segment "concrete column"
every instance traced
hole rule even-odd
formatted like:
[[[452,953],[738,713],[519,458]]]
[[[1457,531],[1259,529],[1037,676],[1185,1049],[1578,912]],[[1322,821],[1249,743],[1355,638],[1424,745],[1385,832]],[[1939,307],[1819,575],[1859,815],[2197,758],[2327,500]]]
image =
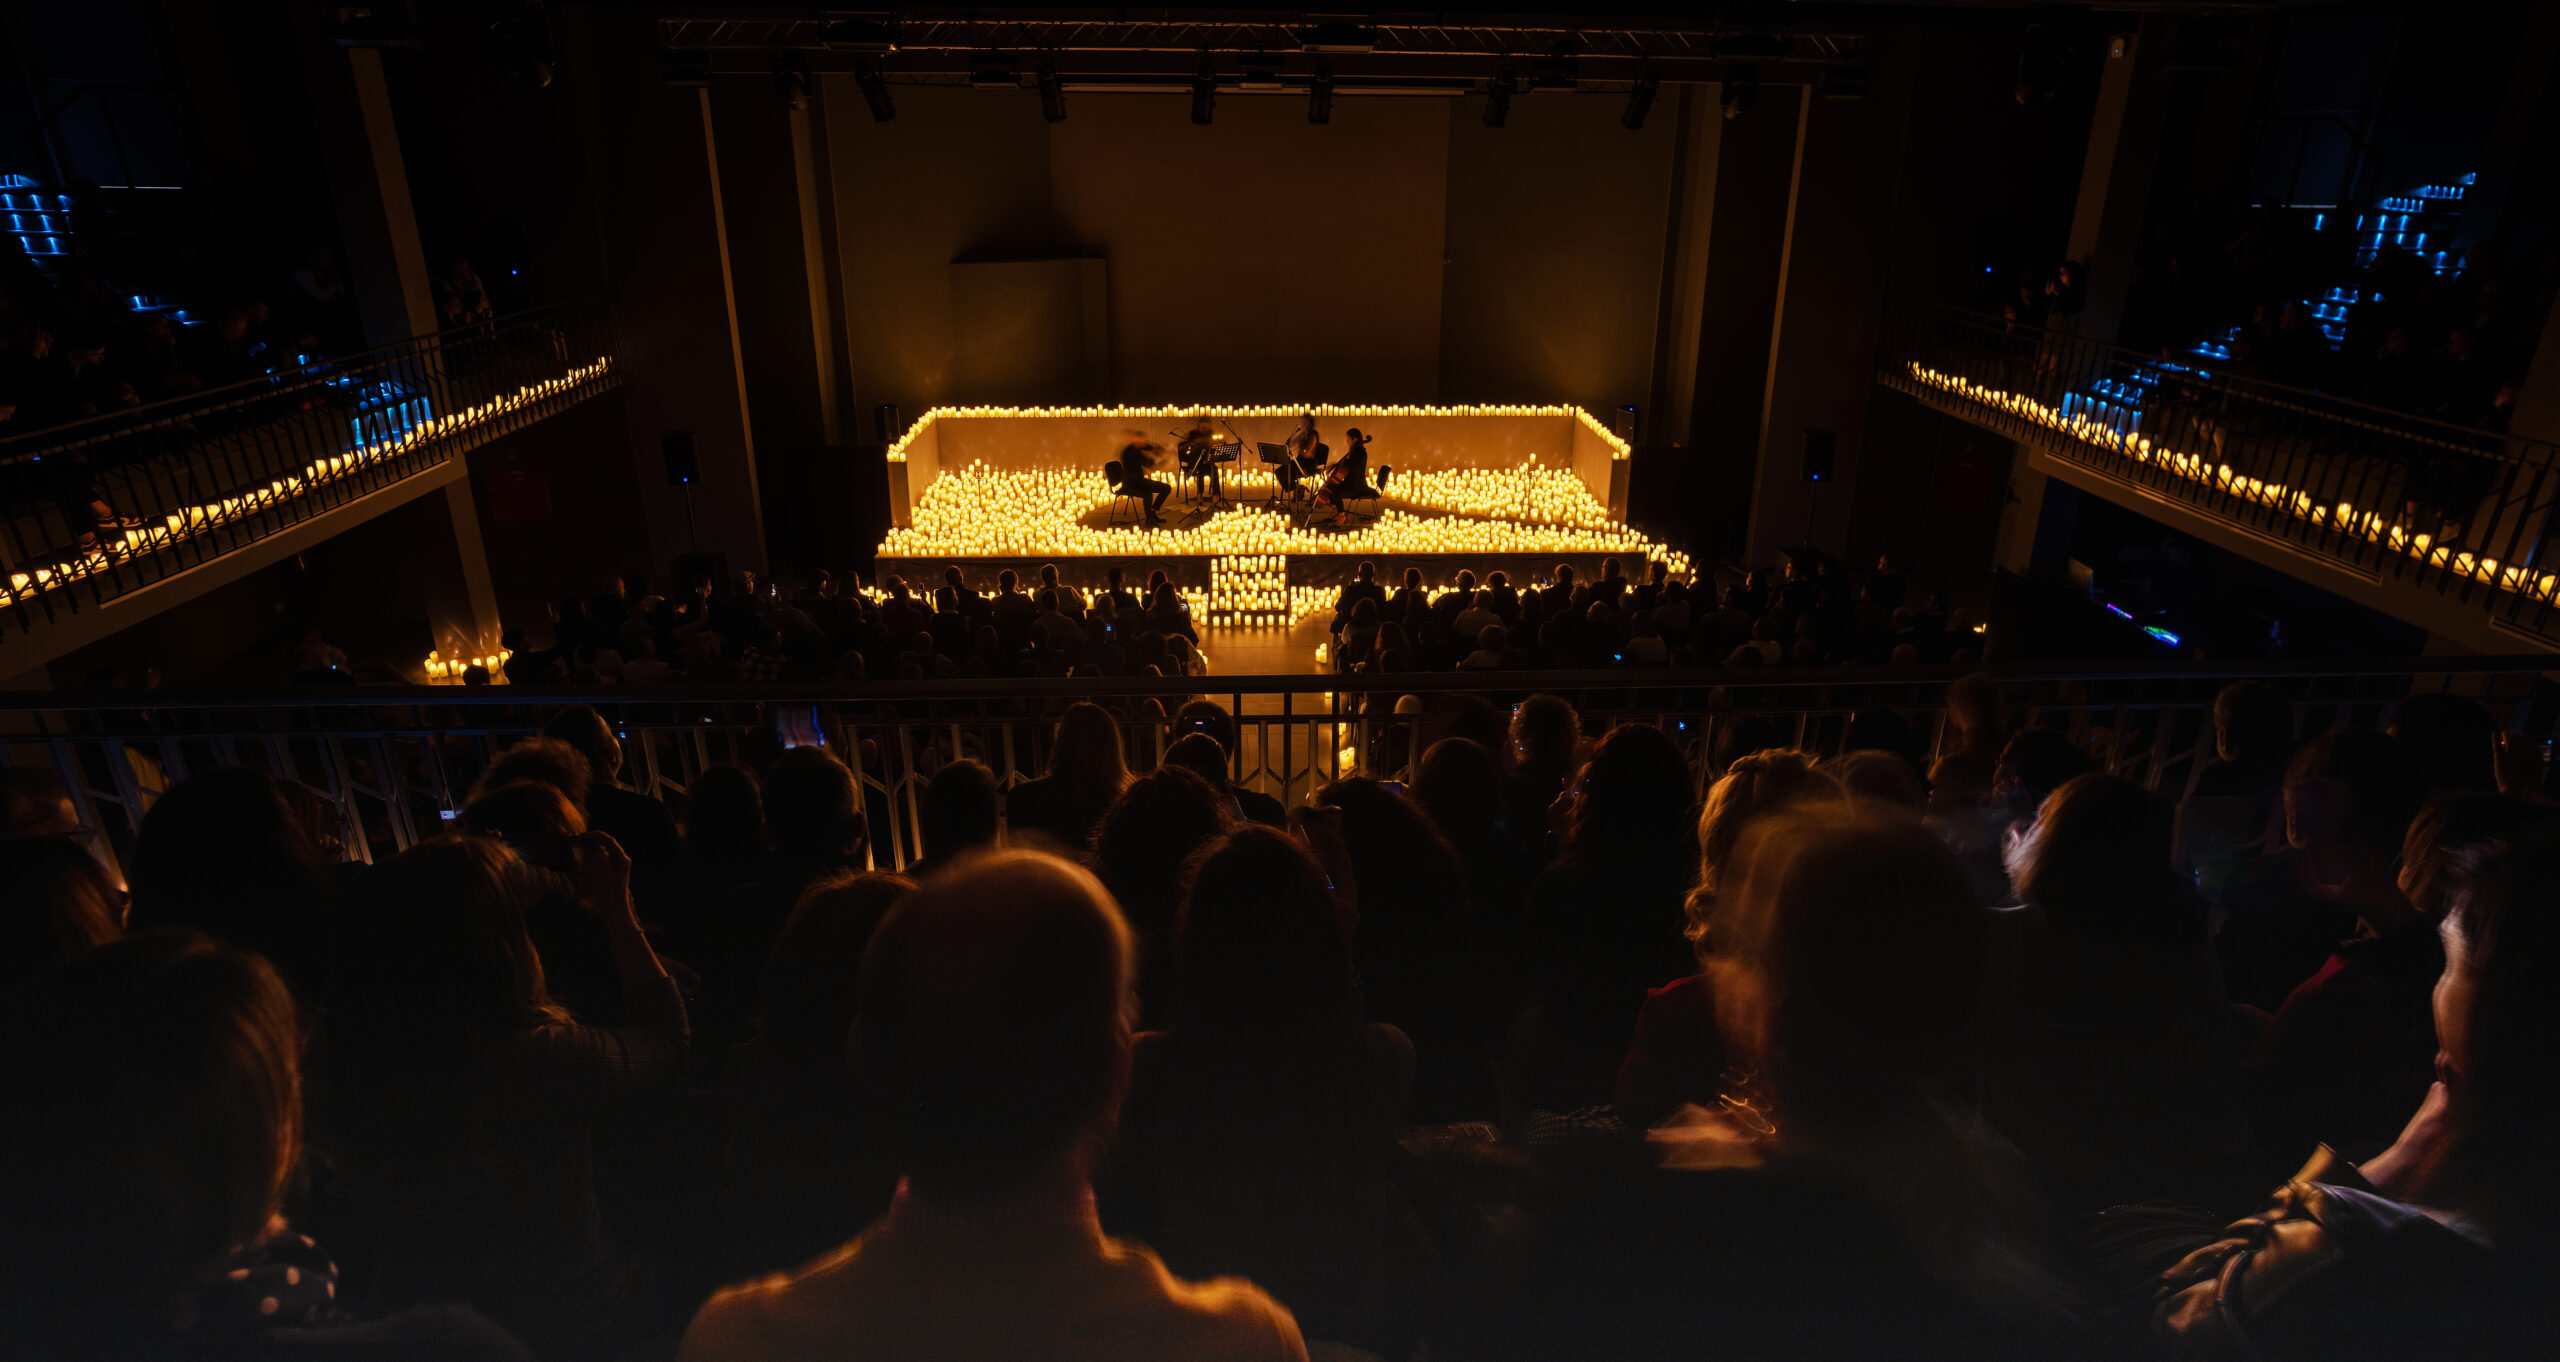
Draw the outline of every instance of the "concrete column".
[[[379,50],[322,45],[314,38],[315,88],[324,123],[323,150],[336,203],[350,286],[355,295],[369,345],[378,347],[436,333],[432,279],[419,235],[396,124]],[[428,603],[439,647],[459,640],[480,652],[498,647],[502,625],[467,473],[446,487],[446,503],[452,522],[458,591]],[[438,357],[431,351],[421,356],[415,372],[433,391]]]
[[[1672,381],[1689,385],[1686,425],[1657,424],[1654,439],[1687,443],[1686,483],[1693,549],[1710,558],[1739,558],[1744,552],[1755,485],[1777,300],[1792,211],[1804,107],[1802,87],[1775,85],[1763,88],[1757,107],[1732,120],[1723,119],[1717,90],[1700,86],[1694,106],[1699,118],[1715,120],[1713,161],[1693,160],[1690,167],[1710,183],[1692,182],[1682,197],[1683,211],[1703,210],[1705,221],[1684,220],[1683,237],[1704,236],[1702,254],[1693,250],[1680,267],[1696,261],[1698,302],[1681,314],[1695,317],[1694,343],[1662,347],[1680,367]]]
[[[630,463],[657,568],[694,551],[722,554],[733,569],[766,567],[765,531],[734,314],[738,297],[726,240],[738,223],[718,196],[720,151],[705,90],[669,86],[659,77],[655,21],[635,11],[577,6],[553,8],[555,32],[564,49],[562,69],[589,155],[612,286],[616,292]],[[662,437],[677,430],[693,435],[700,475],[688,491],[668,483],[661,452]]]
[[[1816,99],[1810,87],[1799,87],[1803,124],[1797,147],[1768,363],[1764,371],[1756,466],[1745,558],[1751,564],[1773,564],[1787,548],[1806,544],[1836,553],[1846,549],[1866,437],[1866,414],[1875,396],[1875,371],[1894,242],[1899,166],[1918,62],[1910,34],[1892,34],[1868,40],[1872,93],[1856,100]],[[1832,472],[1820,482],[1807,481],[1804,454],[1814,432],[1830,432]]]
[[[1708,261],[1715,215],[1718,154],[1724,122],[1717,104],[1702,86],[1680,85],[1673,111],[1676,135],[1655,357],[1655,373],[1646,416],[1645,440],[1655,443],[1686,444],[1693,433],[1702,333],[1704,329]]]
[[[2077,204],[2066,254],[2083,265],[2089,285],[2078,325],[2080,335],[2111,343],[2116,339],[2132,281],[2165,118],[2172,92],[2164,70],[2173,20],[2163,14],[2144,15],[2139,29],[2112,35],[2103,66]]]
[[[317,94],[325,125],[324,154],[337,205],[348,276],[370,345],[382,346],[437,330],[431,277],[419,236],[379,50],[330,46],[317,54]]]

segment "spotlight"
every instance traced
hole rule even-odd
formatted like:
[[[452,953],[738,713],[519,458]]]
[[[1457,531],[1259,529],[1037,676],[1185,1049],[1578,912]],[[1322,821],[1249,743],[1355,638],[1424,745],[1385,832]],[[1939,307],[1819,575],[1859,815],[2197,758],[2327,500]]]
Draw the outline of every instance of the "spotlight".
[[[1330,65],[1320,64],[1309,84],[1308,122],[1317,125],[1329,124],[1334,85],[1334,78]]]
[[[1483,116],[1483,124],[1488,128],[1500,129],[1505,125],[1512,97],[1516,88],[1516,80],[1511,71],[1505,68],[1496,73],[1488,90],[1487,101]]]
[[[1659,74],[1648,66],[1633,84],[1621,120],[1623,126],[1632,131],[1641,130],[1659,91],[1660,81]]]
[[[1046,121],[1053,124],[1065,121],[1067,115],[1063,80],[1055,65],[1043,63],[1038,72],[1037,81],[1043,115]]]
[[[887,84],[876,69],[866,62],[855,67],[855,78],[872,115],[877,122],[893,121],[896,116],[896,109]]]
[[[1720,100],[1723,117],[1728,120],[1737,119],[1756,105],[1759,80],[1757,68],[1753,66],[1741,66],[1730,72],[1722,85]]]
[[[804,61],[795,53],[786,53],[775,57],[771,75],[775,94],[789,109],[804,110],[809,106],[812,86],[811,74]]]
[[[1192,83],[1190,122],[1196,125],[1209,125],[1213,120],[1217,89],[1217,82],[1214,67],[1205,51]]]

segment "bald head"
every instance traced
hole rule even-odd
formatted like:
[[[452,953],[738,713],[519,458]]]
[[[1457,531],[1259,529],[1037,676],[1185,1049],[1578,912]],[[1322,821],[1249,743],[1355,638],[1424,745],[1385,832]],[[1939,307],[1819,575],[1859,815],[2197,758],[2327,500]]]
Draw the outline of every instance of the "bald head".
[[[1107,1128],[1115,1115],[1125,1078],[1133,942],[1115,902],[1091,874],[1053,855],[1017,850],[979,856],[934,879],[893,909],[873,937],[863,962],[855,1036],[856,1065],[901,1154],[903,1172],[950,1186],[987,1188],[1042,1174]]]

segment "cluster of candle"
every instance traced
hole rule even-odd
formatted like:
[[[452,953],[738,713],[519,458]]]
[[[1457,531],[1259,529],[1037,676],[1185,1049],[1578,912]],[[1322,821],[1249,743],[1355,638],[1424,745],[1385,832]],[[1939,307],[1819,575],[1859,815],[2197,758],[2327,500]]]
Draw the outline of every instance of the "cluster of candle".
[[[905,462],[909,446],[933,423],[942,418],[1088,418],[1140,420],[1185,419],[1202,416],[1214,419],[1293,419],[1310,412],[1322,419],[1371,419],[1390,417],[1498,416],[1503,417],[1573,417],[1611,449],[1614,460],[1631,458],[1631,446],[1580,406],[1564,404],[1396,405],[1373,406],[1300,403],[1249,405],[1040,406],[1036,407],[965,406],[929,408],[887,449],[889,462]]]
[[[299,475],[289,475],[233,496],[184,507],[165,516],[160,524],[130,529],[55,563],[12,573],[0,595],[0,604],[10,604],[108,570],[118,560],[164,548],[295,498],[314,488],[405,453],[428,441],[451,435],[545,398],[593,381],[612,365],[609,356],[555,379],[531,384],[445,416],[423,419],[394,437],[361,444],[342,454],[312,461]]]
[[[939,476],[914,508],[911,527],[891,530],[879,549],[888,558],[1037,558],[1142,554],[1228,555],[1613,554],[1631,558],[1631,566],[1661,560],[1682,577],[1690,572],[1687,557],[1606,516],[1554,506],[1553,519],[1537,523],[1464,515],[1417,516],[1391,507],[1361,528],[1337,531],[1298,526],[1283,512],[1255,505],[1214,513],[1199,524],[1136,530],[1099,528],[1084,523],[1115,500],[1099,473],[1063,470],[1000,472],[975,464]],[[1562,482],[1532,477],[1534,486],[1561,496]]]
[[[1908,368],[1919,382],[2036,423],[2078,443],[2163,470],[2242,501],[2263,506],[2410,557],[2456,576],[2545,601],[2560,601],[2560,575],[2453,549],[2345,500],[2332,504],[2284,484],[2238,474],[2230,465],[2168,448],[2133,431],[2021,395],[1932,370],[1912,361]]]
[[[1286,558],[1275,554],[1225,555],[1210,559],[1209,586],[1200,622],[1204,624],[1255,627],[1285,626],[1297,617],[1286,572]]]
[[[1602,531],[1615,523],[1578,474],[1568,468],[1543,466],[1534,452],[1524,464],[1513,468],[1476,468],[1396,471],[1391,485],[1396,499],[1417,509],[1522,522],[1568,525]]]
[[[444,658],[439,651],[431,651],[424,660],[423,669],[429,685],[462,685],[469,670],[475,667],[486,669],[492,684],[505,684],[504,669],[513,652],[503,647],[491,654],[480,656]]]

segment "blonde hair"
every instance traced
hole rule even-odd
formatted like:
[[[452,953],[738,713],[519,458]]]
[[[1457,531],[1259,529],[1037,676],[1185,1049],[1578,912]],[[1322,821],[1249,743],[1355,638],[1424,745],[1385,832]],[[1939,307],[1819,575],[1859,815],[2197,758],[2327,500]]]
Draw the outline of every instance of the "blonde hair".
[[[1737,759],[1710,789],[1696,828],[1701,857],[1697,880],[1686,902],[1689,939],[1702,948],[1721,881],[1727,877],[1744,834],[1753,823],[1782,810],[1811,805],[1839,805],[1844,801],[1841,786],[1832,776],[1818,769],[1813,754],[1793,749],[1769,749]]]

